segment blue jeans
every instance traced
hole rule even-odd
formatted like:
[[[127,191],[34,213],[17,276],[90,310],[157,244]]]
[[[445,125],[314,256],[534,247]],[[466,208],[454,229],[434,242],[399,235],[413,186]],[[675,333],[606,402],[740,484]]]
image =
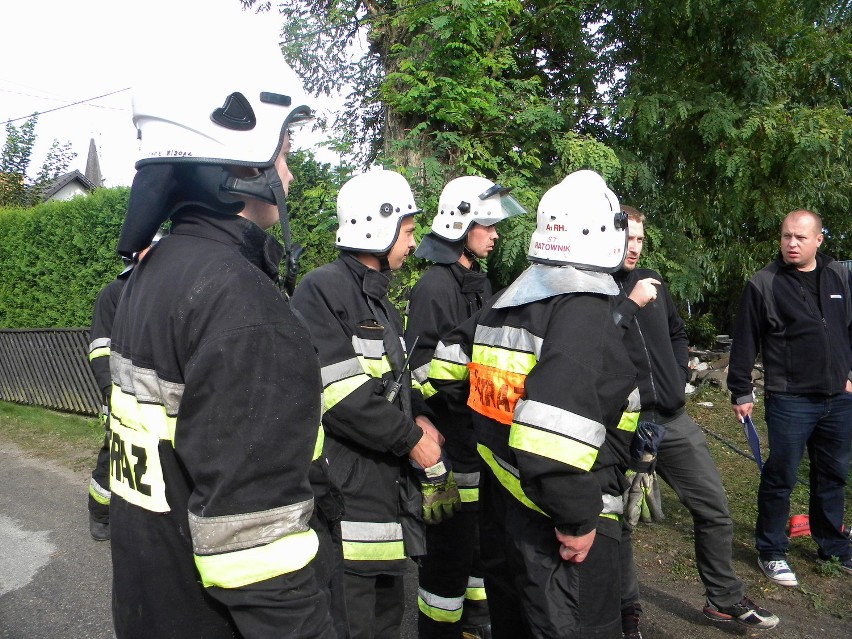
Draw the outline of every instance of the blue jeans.
[[[819,556],[824,559],[833,556],[845,558],[852,556],[849,541],[840,533],[844,511],[844,493],[852,452],[852,394],[846,393],[831,396],[766,393],[766,418],[770,451],[764,467],[758,492],[758,514],[755,532],[756,548],[762,560],[785,559],[788,543],[785,528],[790,512],[790,495],[796,481],[798,468],[806,446],[810,461],[810,486],[809,519],[811,534],[819,549]]]

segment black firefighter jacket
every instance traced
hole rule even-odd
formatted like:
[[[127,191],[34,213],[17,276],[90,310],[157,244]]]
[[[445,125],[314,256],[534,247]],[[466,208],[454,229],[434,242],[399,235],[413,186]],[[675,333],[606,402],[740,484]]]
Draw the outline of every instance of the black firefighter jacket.
[[[437,393],[428,379],[428,370],[436,348],[441,338],[481,309],[485,301],[491,297],[491,284],[476,263],[471,270],[458,263],[448,265],[436,263],[426,271],[412,289],[408,306],[407,323],[405,333],[407,346],[411,355],[410,367],[414,384],[419,386],[423,397],[435,415],[435,424],[445,439],[444,449],[448,455],[461,496],[463,508],[472,508],[478,499],[480,459],[476,451],[475,435],[469,409],[453,410],[443,394]]]
[[[419,486],[413,479],[407,455],[423,434],[411,415],[428,414],[418,391],[412,392],[408,372],[402,375],[403,385],[393,404],[385,398],[386,385],[400,376],[405,358],[401,318],[386,297],[390,279],[387,274],[366,267],[351,254],[342,251],[336,260],[306,274],[294,291],[293,305],[308,325],[322,368],[325,443],[324,450],[332,480],[342,491],[345,511],[341,523],[345,570],[359,574],[404,574],[407,556],[420,556],[426,551],[421,517],[422,497]]]
[[[472,410],[480,454],[493,475],[512,495],[531,510],[551,518],[555,527],[565,534],[579,536],[598,528],[600,516],[615,520],[622,511],[621,493],[627,488],[623,472],[629,456],[628,447],[633,432],[618,431],[620,417],[636,379],[620,334],[613,323],[609,297],[601,294],[559,293],[529,303],[495,308],[505,294],[489,302],[480,313],[441,340],[428,376],[439,392],[447,392],[452,401],[465,401]],[[613,537],[619,535],[617,526],[605,526]],[[555,267],[533,266],[541,270]]]
[[[737,312],[727,381],[733,403],[740,404],[753,401],[752,368],[758,352],[762,354],[766,392],[831,395],[844,392],[847,379],[852,378],[852,273],[828,256],[817,252],[819,301],[813,299],[800,282],[794,266],[785,264],[780,256],[753,276],[743,291]]]
[[[111,509],[114,620],[117,637],[333,637],[326,600],[318,591],[312,562],[319,544],[308,522],[314,505],[308,473],[319,439],[321,385],[318,362],[308,335],[271,279],[276,276],[280,247],[258,227],[241,217],[221,217],[189,210],[174,218],[171,234],[158,243],[132,273],[118,307],[112,332]]]
[[[105,285],[99,292],[94,303],[92,320],[89,336],[90,340],[88,358],[90,367],[106,404],[108,400],[112,384],[109,365],[112,327],[117,306],[123,289],[130,272],[120,275]]]

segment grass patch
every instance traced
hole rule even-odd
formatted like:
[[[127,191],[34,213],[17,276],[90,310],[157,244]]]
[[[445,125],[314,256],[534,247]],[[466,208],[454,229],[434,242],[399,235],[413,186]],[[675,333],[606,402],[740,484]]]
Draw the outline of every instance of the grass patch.
[[[754,528],[757,512],[758,469],[754,461],[744,455],[750,454],[742,428],[731,411],[728,392],[705,384],[687,400],[687,411],[704,430],[711,454],[721,475],[734,525],[733,553],[734,567],[738,576],[745,581],[747,593],[757,599],[768,598],[776,608],[803,606],[843,619],[851,619],[849,575],[841,574],[839,567],[830,564],[820,565],[816,563],[816,543],[808,536],[791,540],[788,557],[802,584],[799,589],[786,589],[771,583],[762,576],[755,565]],[[659,579],[697,578],[692,550],[692,520],[689,514],[666,484],[660,479],[665,521],[649,525],[639,524],[634,533],[634,552],[641,563],[640,570],[660,572]],[[791,514],[806,514],[808,510],[808,461],[806,453],[798,470],[800,480],[791,496]],[[762,455],[765,461],[769,451],[764,416],[763,398],[759,398],[754,410],[754,422],[761,439]],[[852,492],[847,485],[845,523],[852,526]]]
[[[52,459],[74,470],[84,470],[93,468],[103,439],[103,429],[101,419],[57,412],[37,407],[19,405],[0,401],[0,436],[32,455]]]

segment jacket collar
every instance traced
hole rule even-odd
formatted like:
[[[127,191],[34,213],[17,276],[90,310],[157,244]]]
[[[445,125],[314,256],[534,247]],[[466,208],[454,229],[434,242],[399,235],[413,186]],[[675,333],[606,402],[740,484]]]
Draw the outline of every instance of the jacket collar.
[[[363,292],[368,296],[379,301],[387,297],[390,282],[390,278],[388,274],[372,269],[368,267],[358,260],[356,256],[351,253],[342,250],[338,258],[353,274],[357,280],[361,282]]]
[[[478,263],[475,261],[470,269],[457,262],[447,266],[459,285],[461,293],[484,294],[486,289],[486,285],[487,275],[481,271]]]
[[[279,264],[283,255],[283,248],[274,238],[252,222],[242,217],[233,215],[215,215],[204,209],[189,209],[176,216],[173,220],[170,234],[197,236],[231,246],[251,263],[260,269],[272,279],[277,281],[279,270]]]

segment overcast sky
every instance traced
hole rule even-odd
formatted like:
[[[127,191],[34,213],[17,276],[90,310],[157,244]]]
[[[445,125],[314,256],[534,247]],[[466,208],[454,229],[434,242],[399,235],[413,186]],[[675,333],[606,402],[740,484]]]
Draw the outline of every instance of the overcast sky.
[[[164,19],[174,28],[219,28],[240,26],[257,32],[257,37],[277,38],[280,22],[277,15],[245,15],[238,0],[148,0],[132,2],[125,0],[43,0],[21,1],[4,2],[0,30],[0,144],[5,142],[7,120],[19,127],[33,111],[40,113],[35,131],[37,140],[30,166],[30,174],[37,173],[54,139],[72,144],[77,156],[69,168],[84,172],[90,140],[94,139],[98,149],[104,186],[131,185],[138,148],[131,118],[129,88],[133,83],[131,69],[149,47],[168,46],[163,37],[151,37],[150,21],[161,25]],[[203,79],[188,77],[189,82]],[[176,73],[182,71],[176,63]]]

